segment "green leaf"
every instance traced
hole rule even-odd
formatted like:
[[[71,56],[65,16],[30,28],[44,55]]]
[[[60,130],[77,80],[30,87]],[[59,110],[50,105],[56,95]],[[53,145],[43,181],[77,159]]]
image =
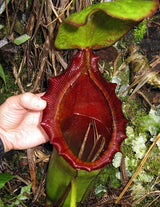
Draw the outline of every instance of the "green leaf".
[[[27,186],[22,187],[20,193],[17,197],[18,199],[13,203],[17,205],[20,203],[19,200],[24,201],[24,200],[28,200],[29,199],[25,194],[25,193],[30,194],[31,189],[31,185],[33,184],[30,184]]]
[[[14,176],[8,173],[1,173],[0,176],[0,190],[5,184],[5,183],[14,178]]]
[[[0,65],[0,79],[1,77],[4,82],[6,86],[6,80],[3,68],[1,64]]]
[[[22,44],[32,37],[28,36],[30,35],[25,34],[20,36],[14,40],[14,42],[17,46],[18,45]]]
[[[106,186],[105,186],[101,184],[99,185],[95,188],[95,195],[102,194],[102,196],[105,192],[106,194],[107,189],[106,191]]]
[[[4,25],[0,24],[0,31],[3,27],[4,29]]]
[[[62,23],[59,29],[58,35],[55,42],[55,46],[60,49],[65,49],[80,48],[78,49],[89,47],[93,49],[97,49],[109,46],[113,44],[118,40],[125,34],[133,27],[138,24],[141,20],[154,14],[158,7],[158,0],[149,1],[147,0],[116,0],[112,2],[101,3],[91,6],[79,12],[75,13],[68,17],[64,23]]]
[[[113,2],[109,2],[96,4],[89,7],[79,12],[73,14],[66,19],[67,22],[77,26],[80,25],[84,25],[85,23],[89,18],[92,14],[100,10],[105,12],[110,16],[114,17],[115,18],[126,20],[140,21],[147,17],[152,16],[157,9],[159,4],[159,1],[157,0],[114,0]]]
[[[25,186],[21,188],[21,192],[20,193],[17,197],[21,200],[25,200],[29,198],[23,193],[31,194],[30,193],[32,184],[27,185],[29,186]]]
[[[8,5],[9,2],[11,1],[9,0],[5,1],[1,1],[0,10],[0,15],[5,11],[6,5],[6,1]]]

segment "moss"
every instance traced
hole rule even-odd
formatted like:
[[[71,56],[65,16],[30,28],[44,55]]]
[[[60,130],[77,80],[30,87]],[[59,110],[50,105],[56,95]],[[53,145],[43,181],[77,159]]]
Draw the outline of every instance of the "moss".
[[[150,174],[156,177],[158,176],[160,172],[160,168],[159,165],[160,161],[159,150],[157,146],[155,146],[152,151],[151,154],[146,162],[144,166],[144,169]]]
[[[0,104],[2,104],[8,97],[12,96],[15,92],[16,91],[18,90],[18,87],[15,83],[15,82],[12,72],[8,71],[6,71],[5,73],[6,83],[6,87],[1,81],[0,88],[1,86],[0,99]]]
[[[160,122],[159,109],[156,111],[151,109],[148,114],[140,106],[140,104],[135,102],[135,100],[132,100],[124,106],[125,110],[124,110],[126,115],[131,121],[126,128],[126,132],[128,137],[123,143],[121,147],[122,151],[125,156],[125,162],[127,171],[130,178],[136,170],[140,163],[143,158],[156,137],[160,130]],[[150,202],[150,196],[147,197],[143,196],[151,191],[153,192],[157,190],[160,186],[154,186],[155,181],[160,173],[160,167],[159,165],[160,159],[159,155],[160,149],[158,142],[157,144],[153,149],[150,155],[145,164],[135,179],[132,188],[132,193],[135,199],[143,198],[140,204],[133,205],[138,207],[143,205],[145,203]],[[136,190],[139,189],[139,191]]]
[[[115,168],[112,164],[108,164],[103,170],[96,180],[95,183],[95,192],[96,196],[102,196],[107,190],[107,182],[110,187],[117,188],[121,186],[120,175],[119,177],[120,173],[119,168]]]

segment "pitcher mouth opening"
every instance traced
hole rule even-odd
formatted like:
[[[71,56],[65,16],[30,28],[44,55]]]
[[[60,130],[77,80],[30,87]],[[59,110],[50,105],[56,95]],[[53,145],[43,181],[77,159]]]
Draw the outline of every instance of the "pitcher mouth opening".
[[[66,91],[61,101],[59,108],[59,124],[61,131],[63,137],[67,145],[74,155],[80,159],[85,162],[93,162],[99,158],[106,150],[112,136],[112,124],[113,124],[111,111],[106,98],[103,93],[91,79],[89,73],[84,66],[83,73],[78,78]]]
[[[111,128],[106,128],[103,123],[96,119],[92,117],[90,117],[80,114],[73,114],[68,118],[60,123],[60,126],[63,137],[66,143],[75,156],[85,162],[93,162],[99,159],[103,153],[105,151],[106,151],[112,135],[112,131]],[[81,126],[81,128],[78,127]]]

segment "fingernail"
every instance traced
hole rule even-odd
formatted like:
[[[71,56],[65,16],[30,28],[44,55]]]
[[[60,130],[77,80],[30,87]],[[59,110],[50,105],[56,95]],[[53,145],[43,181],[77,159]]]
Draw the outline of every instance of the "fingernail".
[[[41,99],[40,97],[38,101],[36,100],[35,106],[39,108],[43,108],[42,109],[46,107],[46,101]]]

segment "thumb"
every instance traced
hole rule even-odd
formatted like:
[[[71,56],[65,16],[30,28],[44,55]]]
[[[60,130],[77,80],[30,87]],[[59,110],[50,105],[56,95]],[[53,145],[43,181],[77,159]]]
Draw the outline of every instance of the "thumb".
[[[46,101],[40,98],[39,95],[36,95],[29,92],[22,94],[17,96],[18,100],[17,98],[17,103],[21,109],[22,108],[32,110],[43,110],[46,106]]]

